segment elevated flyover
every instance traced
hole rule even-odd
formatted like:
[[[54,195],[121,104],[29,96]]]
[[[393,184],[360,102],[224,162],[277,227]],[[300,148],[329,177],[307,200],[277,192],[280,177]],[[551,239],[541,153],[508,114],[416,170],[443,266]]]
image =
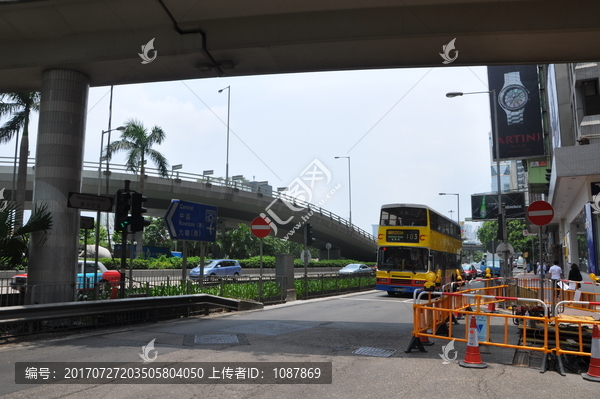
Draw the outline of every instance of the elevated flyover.
[[[323,208],[277,192],[258,191],[257,187],[239,183],[234,181],[227,185],[221,180],[182,171],[172,178],[159,178],[155,169],[148,168],[143,194],[149,198],[146,204],[147,216],[164,217],[167,209],[173,199],[202,203],[218,207],[218,219],[224,226],[234,227],[241,223],[250,224],[251,221],[269,208],[282,220],[287,221],[290,217],[294,218],[285,224],[276,224],[278,238],[283,238],[294,230],[294,226],[309,221],[313,227],[316,248],[324,249],[329,242],[334,250],[338,249],[344,258],[365,261],[374,261],[376,253],[375,237],[344,219]],[[109,180],[104,173],[100,182],[102,196],[107,192],[113,195],[118,189],[124,188],[124,180],[131,180],[131,190],[136,190],[138,183],[138,176],[126,172],[124,166],[112,164]],[[98,194],[98,163],[86,162],[84,167],[81,193]],[[9,197],[13,176],[13,158],[0,158],[0,188],[5,187],[5,198]],[[34,159],[28,168],[27,197],[26,208],[31,209],[33,183]],[[289,241],[302,242],[302,229],[289,235]],[[282,200],[294,205],[299,211],[292,210]],[[64,193],[65,206],[68,193]]]
[[[270,0],[127,0],[74,0],[20,1],[0,1],[0,92],[40,90],[43,71],[51,68],[76,70],[88,76],[91,86],[97,86],[229,76],[357,69],[442,66],[442,47],[455,37],[459,56],[451,65],[494,65],[524,63],[556,63],[594,61],[600,60],[600,21],[597,1],[537,0],[506,1],[486,0],[325,0],[319,1],[297,0],[274,1]],[[157,57],[151,64],[142,64],[138,53],[152,38]]]

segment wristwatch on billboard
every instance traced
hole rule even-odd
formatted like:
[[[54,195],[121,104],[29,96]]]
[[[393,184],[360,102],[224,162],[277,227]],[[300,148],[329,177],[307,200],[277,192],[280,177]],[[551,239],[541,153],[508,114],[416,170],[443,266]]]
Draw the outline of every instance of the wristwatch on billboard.
[[[518,124],[522,124],[525,105],[529,99],[529,92],[522,83],[520,79],[520,72],[517,72],[504,73],[504,85],[499,93],[498,102],[507,114],[507,121],[508,125]]]

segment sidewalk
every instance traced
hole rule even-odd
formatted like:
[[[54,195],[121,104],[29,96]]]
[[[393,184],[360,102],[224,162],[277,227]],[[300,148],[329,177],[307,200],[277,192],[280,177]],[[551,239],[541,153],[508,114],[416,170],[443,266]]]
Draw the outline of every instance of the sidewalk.
[[[596,311],[591,311],[568,306],[564,306],[561,310],[559,314],[560,319],[566,322],[571,321],[575,322],[600,320],[600,313]],[[600,286],[593,284],[588,272],[581,272],[583,278],[580,290],[582,293],[597,294],[597,300],[600,300]],[[539,280],[540,276],[532,272],[528,273],[526,271],[519,269],[514,269],[513,271],[514,277],[521,279]]]

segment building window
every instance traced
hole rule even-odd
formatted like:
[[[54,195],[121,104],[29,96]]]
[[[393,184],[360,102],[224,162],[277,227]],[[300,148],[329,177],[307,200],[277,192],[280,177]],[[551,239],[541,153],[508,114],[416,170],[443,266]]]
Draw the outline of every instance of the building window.
[[[598,86],[598,79],[593,79],[595,80],[582,81],[582,92],[584,111],[584,116],[600,114],[600,94]]]

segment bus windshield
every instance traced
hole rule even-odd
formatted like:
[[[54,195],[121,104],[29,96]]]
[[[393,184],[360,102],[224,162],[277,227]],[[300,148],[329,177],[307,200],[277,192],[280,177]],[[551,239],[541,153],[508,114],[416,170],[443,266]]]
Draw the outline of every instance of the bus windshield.
[[[427,226],[427,209],[423,208],[405,207],[391,207],[382,209],[381,213],[380,224],[382,226],[420,226],[422,227]]]
[[[383,247],[379,249],[379,255],[378,270],[389,271],[405,271],[415,273],[420,273],[427,272],[427,268],[428,250],[425,248],[390,247]]]

